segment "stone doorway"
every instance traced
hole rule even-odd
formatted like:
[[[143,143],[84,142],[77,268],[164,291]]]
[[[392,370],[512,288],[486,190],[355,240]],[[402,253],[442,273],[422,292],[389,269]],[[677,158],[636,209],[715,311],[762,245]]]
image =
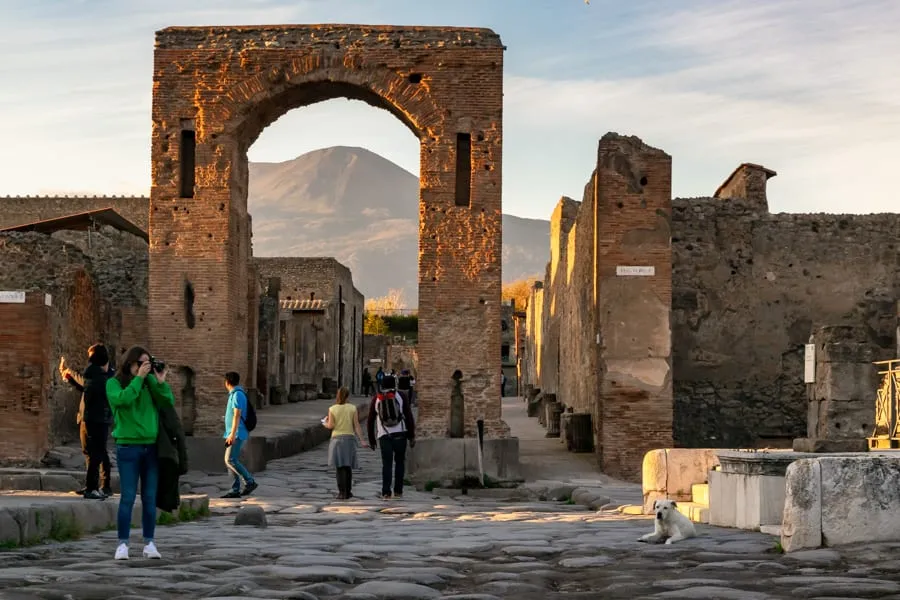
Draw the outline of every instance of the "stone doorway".
[[[420,140],[419,251],[419,429],[421,437],[448,437],[453,371],[463,372],[468,436],[475,433],[475,418],[484,418],[487,437],[503,438],[509,434],[500,417],[501,172],[503,47],[498,35],[487,29],[375,26],[304,25],[300,26],[175,27],[156,32],[152,118],[152,187],[150,205],[150,338],[152,353],[195,374],[196,434],[220,434],[223,399],[222,374],[229,370],[255,374],[256,368],[247,357],[251,318],[248,297],[251,229],[247,212],[248,169],[247,150],[263,129],[290,110],[335,97],[357,99],[392,112]]]

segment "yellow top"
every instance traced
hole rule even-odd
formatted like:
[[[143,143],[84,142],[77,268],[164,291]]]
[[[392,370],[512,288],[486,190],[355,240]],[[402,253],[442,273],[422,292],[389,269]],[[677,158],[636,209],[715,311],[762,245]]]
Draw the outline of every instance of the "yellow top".
[[[354,426],[354,415],[357,410],[355,405],[349,402],[342,405],[334,404],[329,409],[333,426],[332,433],[332,437],[343,435],[355,435]]]

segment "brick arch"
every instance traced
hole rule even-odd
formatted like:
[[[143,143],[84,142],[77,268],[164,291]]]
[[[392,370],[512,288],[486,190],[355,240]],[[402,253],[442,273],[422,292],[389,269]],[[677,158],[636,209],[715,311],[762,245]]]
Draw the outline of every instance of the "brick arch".
[[[391,112],[420,140],[418,393],[420,398],[418,430],[424,440],[448,436],[454,370],[462,370],[467,435],[474,435],[476,418],[482,418],[487,439],[508,437],[510,431],[500,418],[500,320],[503,46],[499,36],[487,29],[350,25],[277,25],[273,26],[168,28],[157,33],[154,60],[151,149],[149,342],[152,350],[178,369],[191,369],[193,386],[176,372],[173,387],[178,398],[192,387],[196,400],[195,435],[221,435],[221,373],[232,369],[248,374],[248,387],[254,386],[252,297],[257,293],[251,262],[251,221],[246,204],[249,182],[246,151],[266,127],[289,110],[336,97],[354,98]],[[193,328],[183,316],[185,280],[193,287]]]
[[[372,106],[386,110],[395,116],[419,139],[431,134],[441,121],[440,112],[428,89],[427,79],[414,84],[408,77],[385,67],[370,65],[358,60],[340,62],[316,55],[280,64],[234,85],[223,97],[222,130],[227,135],[234,135],[245,149],[251,145],[266,127],[291,110],[335,98],[344,98],[363,101]]]

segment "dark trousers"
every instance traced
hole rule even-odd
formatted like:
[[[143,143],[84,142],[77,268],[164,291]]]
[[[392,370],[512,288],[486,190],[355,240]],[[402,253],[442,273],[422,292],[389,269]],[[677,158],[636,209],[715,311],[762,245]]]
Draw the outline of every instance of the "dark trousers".
[[[405,471],[405,461],[407,446],[407,433],[396,433],[380,437],[378,441],[381,450],[382,464],[382,494],[391,495],[391,482],[393,473],[393,494],[402,496]]]
[[[352,497],[352,467],[338,467],[336,470],[336,475],[339,494],[339,499],[348,499]]]
[[[111,490],[111,466],[107,449],[108,427],[107,423],[87,423],[83,421],[80,425],[80,435],[82,450],[85,457],[86,467],[86,491]]]

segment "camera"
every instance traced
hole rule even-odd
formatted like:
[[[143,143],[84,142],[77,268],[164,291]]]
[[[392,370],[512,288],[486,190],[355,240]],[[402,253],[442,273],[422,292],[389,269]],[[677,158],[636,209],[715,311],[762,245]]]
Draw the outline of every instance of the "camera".
[[[165,370],[166,366],[165,362],[160,360],[155,357],[151,356],[149,361],[151,365],[152,370],[157,373],[161,373]]]

